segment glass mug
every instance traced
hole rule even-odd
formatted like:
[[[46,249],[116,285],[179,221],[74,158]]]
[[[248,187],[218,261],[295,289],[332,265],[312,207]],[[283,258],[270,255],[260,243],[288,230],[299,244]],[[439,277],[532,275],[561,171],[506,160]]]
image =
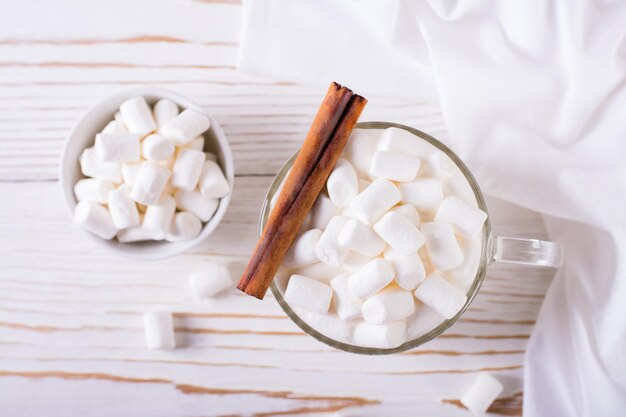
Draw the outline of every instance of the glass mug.
[[[282,292],[274,280],[271,285],[271,291],[281,307],[289,317],[293,321],[304,331],[318,340],[332,347],[349,352],[364,354],[389,354],[405,351],[418,346],[437,337],[454,324],[467,309],[476,296],[483,282],[488,266],[495,262],[552,267],[560,267],[562,260],[562,246],[558,243],[533,239],[528,239],[494,236],[491,231],[490,217],[488,216],[482,228],[482,244],[480,261],[476,274],[468,291],[466,303],[453,318],[445,320],[433,329],[394,348],[376,348],[353,345],[332,339],[316,330],[301,319],[285,300]],[[400,128],[410,132],[434,146],[447,155],[456,165],[465,177],[473,192],[479,209],[488,214],[488,210],[482,193],[475,179],[467,167],[458,156],[442,143],[424,132],[404,125],[387,122],[364,122],[357,124],[355,128],[362,129],[385,129],[391,127]],[[282,167],[271,184],[265,198],[261,211],[259,231],[259,237],[270,215],[272,198],[293,165],[298,152],[296,152]]]

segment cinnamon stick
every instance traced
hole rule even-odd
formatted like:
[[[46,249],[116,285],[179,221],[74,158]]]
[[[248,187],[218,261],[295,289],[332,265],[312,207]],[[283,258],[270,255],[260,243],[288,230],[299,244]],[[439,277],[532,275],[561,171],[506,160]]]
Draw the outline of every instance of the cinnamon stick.
[[[247,266],[237,286],[239,290],[262,300],[297,233],[317,198],[336,163],[355,125],[367,102],[365,98],[355,94],[349,89],[333,82],[329,88],[285,183]]]

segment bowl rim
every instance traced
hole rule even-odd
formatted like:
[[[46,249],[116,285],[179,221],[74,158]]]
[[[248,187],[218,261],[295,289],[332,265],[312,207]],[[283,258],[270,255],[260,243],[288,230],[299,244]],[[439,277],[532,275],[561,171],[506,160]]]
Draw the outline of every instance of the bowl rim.
[[[417,337],[413,338],[394,348],[379,348],[360,346],[336,340],[318,331],[303,320],[291,307],[286,301],[281,291],[274,280],[270,283],[270,288],[274,297],[283,310],[292,321],[305,332],[320,342],[340,350],[352,353],[371,355],[383,355],[403,352],[416,347],[436,338],[457,322],[469,307],[477,295],[483,283],[491,257],[492,247],[492,231],[490,219],[488,215],[482,229],[481,259],[472,284],[466,293],[467,301],[452,319],[445,319],[431,330]],[[484,196],[474,176],[462,160],[447,146],[432,136],[418,129],[398,123],[379,121],[358,122],[354,129],[384,129],[392,127],[403,129],[412,133],[444,152],[451,159],[464,175],[473,191],[479,208],[489,214],[486,203]],[[288,170],[292,165],[299,151],[296,151],[284,164],[274,178],[267,191],[261,211],[259,222],[258,235],[261,235],[270,212],[271,198],[278,188]]]
[[[83,112],[65,138],[60,158],[59,169],[59,183],[67,211],[74,224],[74,210],[77,202],[73,189],[75,184],[70,184],[69,166],[78,162],[69,156],[70,151],[75,144],[77,137],[81,136],[79,131],[83,129],[92,130],[94,138],[98,132],[83,125],[90,116],[104,111],[104,108],[114,105],[118,107],[123,101],[136,96],[150,97],[156,100],[163,99],[168,99],[174,102],[183,109],[191,109],[201,112],[211,120],[211,125],[208,131],[212,131],[217,146],[223,155],[223,159],[219,163],[230,186],[231,192],[226,196],[221,198],[217,209],[213,216],[208,222],[204,223],[201,232],[193,239],[178,242],[158,241],[134,242],[120,242],[116,240],[105,240],[82,228],[78,227],[84,235],[110,252],[128,259],[147,261],[165,259],[181,254],[202,242],[217,228],[224,216],[230,203],[235,185],[234,162],[231,149],[227,138],[218,122],[213,118],[197,103],[188,97],[177,92],[163,88],[146,86],[123,89],[98,101]],[[152,245],[160,249],[155,251],[143,250],[136,250],[138,246]]]

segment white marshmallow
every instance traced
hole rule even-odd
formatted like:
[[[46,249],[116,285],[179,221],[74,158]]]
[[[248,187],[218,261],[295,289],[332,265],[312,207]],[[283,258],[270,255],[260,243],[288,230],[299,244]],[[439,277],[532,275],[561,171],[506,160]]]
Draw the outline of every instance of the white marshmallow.
[[[463,395],[459,401],[474,414],[479,415],[485,414],[491,405],[503,390],[503,385],[494,377],[485,373],[481,373],[474,381],[472,385]]]
[[[476,203],[476,198],[474,192],[470,184],[463,174],[460,174],[451,176],[446,182],[445,187],[447,194],[454,195],[458,196],[461,200]]]
[[[123,102],[120,106],[120,112],[125,125],[130,132],[144,136],[156,130],[156,124],[153,117],[150,108],[143,97],[135,97]]]
[[[108,210],[100,204],[89,201],[81,201],[75,206],[74,217],[75,221],[82,227],[104,239],[109,240],[113,238],[117,232],[117,228],[115,226]]]
[[[404,129],[392,127],[385,129],[381,137],[378,149],[384,151],[400,153],[416,156],[420,158],[426,158],[434,152],[440,152],[426,141],[410,132]]]
[[[365,223],[372,224],[377,220],[388,210],[401,200],[401,194],[393,183],[383,178],[379,178],[375,180],[362,192],[353,200],[349,207],[352,213],[358,218]]]
[[[230,186],[218,164],[214,161],[206,160],[203,165],[199,182],[199,188],[201,193],[208,198],[222,198],[230,193]]]
[[[398,320],[402,320],[414,312],[415,308],[415,304],[413,295],[410,291],[406,291],[396,287],[389,287],[382,290],[376,294],[364,301],[361,310],[364,320],[371,324],[383,324]]]
[[[114,183],[118,184],[122,182],[121,167],[119,163],[115,162],[102,162],[98,156],[94,147],[84,149],[79,159],[82,173],[88,177],[98,178],[108,180]]]
[[[309,227],[324,230],[332,218],[338,214],[339,214],[339,210],[326,195],[320,193],[310,212],[310,218]]]
[[[343,272],[343,267],[335,267],[327,265],[321,262],[309,265],[299,268],[295,269],[293,272],[299,275],[303,275],[317,280],[326,283],[330,283],[331,279],[335,277]]]
[[[205,140],[203,136],[198,136],[186,144],[183,148],[190,149],[199,150],[197,151],[202,151],[204,150]],[[207,152],[205,155],[209,154],[214,156],[215,155]],[[207,159],[210,159],[215,160],[213,159],[207,156]]]
[[[443,191],[441,181],[428,178],[430,179],[418,179],[409,183],[403,183],[399,185],[399,189],[402,195],[402,201],[412,204],[419,210],[429,213],[434,213],[438,208],[443,198]]]
[[[356,219],[349,219],[342,228],[337,238],[339,244],[344,247],[358,252],[371,257],[377,257],[385,248],[385,243],[374,231],[371,227]]]
[[[160,133],[174,141],[176,145],[181,146],[186,144],[209,129],[211,124],[210,120],[207,116],[196,110],[186,109],[173,119],[164,124],[159,130]]]
[[[173,242],[188,240],[192,239],[198,236],[202,229],[202,222],[197,216],[189,212],[182,211],[174,214],[169,230],[165,236],[165,240]]]
[[[369,178],[369,169],[372,158],[377,148],[379,140],[379,132],[374,129],[358,129],[354,129],[341,156],[352,163],[359,176],[364,176]]]
[[[129,195],[128,187],[123,185],[118,188],[110,191],[108,195],[108,207],[114,224],[117,229],[123,229],[128,227],[137,226],[140,222],[139,213],[136,205]]]
[[[330,286],[311,278],[301,275],[294,274],[290,277],[284,297],[289,304],[319,314],[324,314],[329,310],[333,292]]]
[[[352,272],[360,268],[366,264],[371,261],[371,257],[361,254],[355,251],[350,251],[344,260],[343,265],[348,271]]]
[[[145,159],[155,161],[162,161],[169,160],[174,155],[175,147],[174,143],[168,139],[158,134],[151,134],[145,137],[141,143],[141,154]]]
[[[143,162],[126,162],[121,165],[121,169],[123,182],[127,185],[132,187],[139,175],[141,168]]]
[[[130,133],[101,133],[96,135],[95,142],[95,146],[96,152],[101,161],[106,162],[127,162],[138,161],[140,158],[140,139],[139,135]]]
[[[205,152],[205,159],[208,160],[212,161],[217,163],[217,158],[216,154],[209,152]]]
[[[432,272],[426,279],[414,292],[415,297],[432,309],[447,319],[453,318],[461,309],[465,304],[467,300],[466,294],[459,288],[450,283],[441,276],[439,272]]]
[[[478,208],[466,203],[454,196],[449,196],[442,202],[436,215],[435,220],[439,222],[446,222],[452,224],[458,233],[468,238],[473,238],[479,233],[488,215]]]
[[[177,208],[184,211],[189,211],[205,222],[209,221],[212,217],[217,209],[219,203],[219,199],[206,198],[197,191],[177,190],[174,195]]]
[[[350,290],[354,296],[362,300],[366,299],[381,290],[393,280],[394,276],[394,271],[390,262],[383,259],[377,258],[372,260],[359,269],[353,272],[349,278],[349,284]]]
[[[419,170],[421,162],[419,158],[408,154],[384,151],[377,151],[374,155],[370,167],[370,173],[375,177],[382,177],[393,181],[406,182],[411,181],[415,179]]]
[[[139,224],[139,225],[127,228],[119,231],[117,235],[118,242],[126,243],[143,241],[152,240],[158,240],[154,233],[144,227],[143,224]]]
[[[193,273],[189,276],[189,282],[191,287],[198,298],[202,299],[207,298],[211,298],[233,286],[233,281],[230,273],[226,265],[212,262],[208,264],[200,270]]]
[[[104,127],[101,133],[128,133],[128,131],[125,125],[115,120],[112,120]]]
[[[326,184],[329,196],[334,205],[338,207],[343,207],[348,205],[358,194],[358,181],[356,172],[351,164],[343,158],[339,158],[333,170],[327,180]]]
[[[154,204],[148,205],[144,216],[143,226],[155,236],[155,239],[159,240],[164,239],[170,227],[176,207],[175,200],[169,196],[163,196]]]
[[[322,235],[322,231],[318,229],[311,229],[297,236],[285,256],[283,261],[283,265],[288,268],[295,268],[319,262],[316,250],[316,247]]]
[[[292,308],[300,318],[312,328],[323,332],[324,335],[338,341],[349,341],[352,333],[352,324],[341,319],[333,315],[325,314],[318,314],[296,307]]]
[[[146,161],[142,163],[141,168],[131,190],[131,198],[136,201],[142,204],[149,205],[156,203],[166,186],[171,174],[169,170],[155,162]]]
[[[356,345],[375,348],[386,348],[386,349],[398,347],[406,341],[406,324],[404,320],[401,320],[382,325],[375,325],[364,322],[358,324],[355,328],[353,334],[353,338]]]
[[[455,268],[462,264],[464,259],[464,254],[458,243],[452,227],[449,223],[437,222],[432,222],[422,225],[421,230],[423,234],[430,261],[435,269],[440,270],[447,270]]]
[[[82,179],[77,182],[74,187],[74,193],[78,201],[91,201],[102,204],[108,204],[108,193],[115,188],[114,184],[110,181],[96,178],[88,178],[86,179]]]
[[[126,131],[128,131],[128,129],[125,123],[120,111],[116,111],[114,115],[114,120],[125,127]]]
[[[354,296],[350,290],[349,285],[349,275],[344,273],[337,276],[331,280],[330,285],[333,290],[333,296],[332,298],[335,311],[340,319],[345,320],[352,320],[361,316],[361,307],[363,303],[362,301]]]
[[[385,250],[384,255],[384,259],[388,260],[393,266],[395,273],[395,282],[402,288],[410,291],[415,289],[419,283],[423,282],[426,276],[425,269],[422,259],[416,252],[408,255],[403,254],[390,247]]]
[[[176,347],[172,314],[168,312],[148,312],[143,314],[144,322],[144,328],[146,337],[146,341],[148,349],[156,350],[157,349],[172,349]]]
[[[172,169],[172,177],[171,182],[173,186],[189,191],[195,189],[201,175],[205,161],[205,156],[203,152],[191,149],[183,149],[180,150]]]
[[[392,247],[403,254],[408,255],[417,251],[424,244],[425,240],[422,234],[412,222],[402,215],[397,212],[390,211],[383,216],[373,227],[375,232],[380,236]]]
[[[335,216],[330,221],[320,237],[316,247],[316,252],[319,259],[324,263],[330,266],[340,266],[342,262],[346,257],[349,250],[338,243],[338,236],[341,230],[348,220],[346,217],[340,216]]]
[[[395,212],[402,215],[410,221],[417,227],[421,223],[421,219],[419,213],[413,204],[403,204],[395,207],[390,210],[391,212]]]
[[[155,121],[157,128],[161,128],[165,124],[176,117],[179,113],[179,109],[177,104],[170,100],[166,99],[161,99],[154,104],[153,109],[153,117]]]
[[[424,175],[434,177],[441,179],[447,179],[454,175],[456,166],[452,160],[446,155],[442,152],[433,152],[432,154],[428,155],[425,166],[423,170]]]

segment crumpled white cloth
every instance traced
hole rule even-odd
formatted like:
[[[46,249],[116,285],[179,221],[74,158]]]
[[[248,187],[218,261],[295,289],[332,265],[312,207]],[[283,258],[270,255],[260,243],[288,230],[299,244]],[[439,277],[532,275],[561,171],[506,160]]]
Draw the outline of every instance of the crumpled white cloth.
[[[373,93],[440,101],[452,147],[468,164],[486,193],[544,213],[551,239],[565,244],[565,264],[550,286],[526,352],[524,416],[626,416],[626,1],[465,1],[443,0],[422,1],[400,0],[245,0],[240,70],[281,80],[323,85],[334,79],[364,93]]]

